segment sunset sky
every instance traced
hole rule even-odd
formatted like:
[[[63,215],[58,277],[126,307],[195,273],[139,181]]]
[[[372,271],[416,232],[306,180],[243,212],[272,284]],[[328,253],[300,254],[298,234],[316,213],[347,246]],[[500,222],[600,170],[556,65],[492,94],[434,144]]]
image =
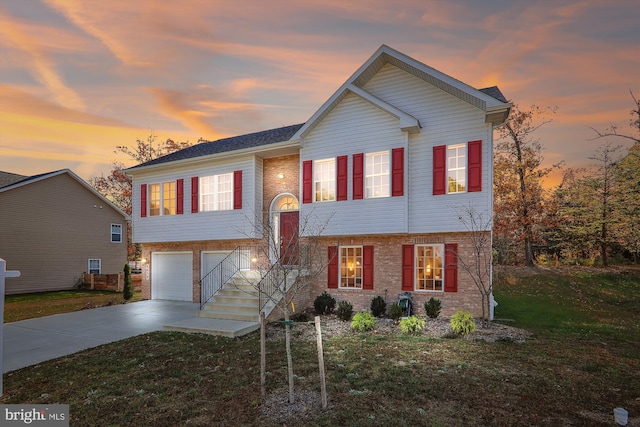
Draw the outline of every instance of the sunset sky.
[[[457,0],[363,0],[249,1],[184,0],[179,2],[151,0],[1,0],[0,5],[0,170],[29,176],[68,167],[85,179],[109,171],[113,160],[127,160],[114,154],[116,145],[131,145],[153,133],[161,140],[212,140],[306,121],[382,43],[477,88],[498,85],[507,98],[525,108],[533,104],[559,107],[554,120],[535,133],[544,145],[547,164],[564,159],[570,167],[585,164],[602,141],[589,141],[595,135],[588,127],[603,129],[615,122],[626,133],[633,103],[629,90],[640,96],[640,0],[572,1]]]

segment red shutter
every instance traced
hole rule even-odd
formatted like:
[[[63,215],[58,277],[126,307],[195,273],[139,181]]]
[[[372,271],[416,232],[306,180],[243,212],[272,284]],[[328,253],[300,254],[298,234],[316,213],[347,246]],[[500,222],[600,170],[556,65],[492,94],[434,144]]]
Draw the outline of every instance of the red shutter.
[[[234,182],[233,192],[234,196],[233,207],[235,210],[242,209],[242,170],[238,170],[233,172],[233,184]]]
[[[364,195],[364,153],[353,154],[353,194],[352,196],[354,200],[363,199]]]
[[[176,214],[183,214],[184,210],[184,180],[182,179],[178,179],[176,185],[176,197],[177,201],[176,205]]]
[[[337,201],[347,200],[348,168],[348,156],[337,156]]]
[[[339,260],[338,253],[338,246],[329,246],[328,249],[328,269],[327,267],[328,280],[327,284],[328,288],[338,288],[338,279],[339,281],[338,272],[338,264]]]
[[[404,196],[404,147],[392,149],[392,196]]]
[[[482,140],[477,140],[475,141],[470,141],[467,146],[468,152],[468,192],[477,192],[482,191]]]
[[[199,181],[198,177],[192,177],[191,180],[191,212],[193,213],[197,213],[199,209],[199,202],[198,191]]]
[[[457,292],[458,270],[458,244],[445,244],[445,278],[444,288],[445,292]]]
[[[414,245],[402,245],[402,291],[414,291]]]
[[[363,290],[374,290],[374,246],[363,246],[362,254],[363,264],[362,279],[363,277]]]
[[[446,160],[446,145],[439,146],[433,146],[433,195],[437,195],[446,194],[446,177],[447,173]]]
[[[141,194],[140,192],[141,207],[140,214],[141,212],[141,217],[146,217],[147,215],[147,184],[141,184]]]
[[[313,197],[313,164],[312,160],[307,160],[303,162],[303,169],[302,176],[303,184],[302,189],[303,197],[303,203],[312,203]]]

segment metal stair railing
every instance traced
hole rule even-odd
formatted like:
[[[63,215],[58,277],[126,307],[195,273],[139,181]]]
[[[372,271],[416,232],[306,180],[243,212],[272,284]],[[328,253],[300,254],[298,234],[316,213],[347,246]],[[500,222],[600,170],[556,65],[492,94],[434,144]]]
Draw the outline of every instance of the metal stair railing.
[[[202,278],[199,282],[201,292],[200,305],[201,310],[233,276],[241,270],[246,270],[250,269],[251,261],[251,255],[252,247],[246,246],[238,246],[218,264]]]
[[[258,313],[261,313],[269,302],[273,302],[274,306],[285,296],[289,290],[289,280],[295,280],[301,271],[309,267],[311,260],[308,246],[303,245],[299,245],[296,250],[296,268],[281,263],[282,258],[272,265],[262,278],[258,284],[259,298],[259,308]],[[276,297],[279,292],[281,294]]]

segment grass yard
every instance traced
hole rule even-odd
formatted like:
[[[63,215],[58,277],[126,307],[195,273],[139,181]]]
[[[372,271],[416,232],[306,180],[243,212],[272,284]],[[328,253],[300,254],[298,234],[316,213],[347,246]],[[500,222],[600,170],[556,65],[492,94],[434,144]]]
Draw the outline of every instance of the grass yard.
[[[62,313],[110,305],[119,304],[124,302],[123,296],[122,292],[109,291],[74,290],[64,291],[46,292],[15,295],[9,295],[5,297],[4,308],[4,321],[5,323]],[[131,301],[135,301],[140,300],[141,291],[137,291]]]
[[[296,391],[300,404],[287,405],[285,345],[280,337],[267,342],[267,400],[260,401],[259,335],[255,333],[239,339],[165,332],[153,333],[113,343],[5,374],[3,403],[69,403],[72,426],[173,426],[184,425],[311,426],[613,426],[613,407],[622,406],[630,412],[630,425],[640,425],[640,271],[602,271],[591,269],[538,269],[509,269],[498,273],[496,282],[497,318],[514,319],[508,323],[534,332],[533,338],[522,344],[506,341],[493,343],[463,339],[439,339],[378,333],[349,333],[323,340],[329,402],[328,410],[320,410],[316,341],[301,338],[300,330],[310,325],[294,325],[293,353]]]

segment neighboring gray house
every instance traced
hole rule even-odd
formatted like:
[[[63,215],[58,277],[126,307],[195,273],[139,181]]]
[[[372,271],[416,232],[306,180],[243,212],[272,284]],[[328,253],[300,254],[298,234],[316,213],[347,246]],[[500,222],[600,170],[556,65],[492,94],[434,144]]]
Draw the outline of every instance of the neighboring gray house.
[[[0,257],[6,260],[11,269],[21,271],[20,278],[6,282],[5,294],[12,294],[71,289],[85,272],[108,274],[121,273],[127,260],[127,215],[70,170],[65,169],[29,177],[0,172]]]

